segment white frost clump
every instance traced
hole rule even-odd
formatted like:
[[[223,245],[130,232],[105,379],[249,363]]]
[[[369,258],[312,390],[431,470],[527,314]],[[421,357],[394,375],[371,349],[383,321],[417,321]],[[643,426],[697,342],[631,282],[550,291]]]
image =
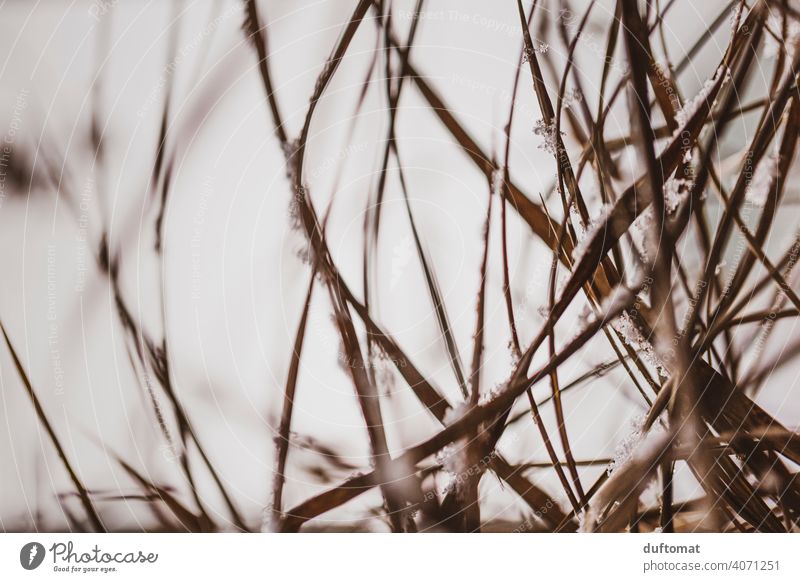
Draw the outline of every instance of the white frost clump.
[[[730,24],[731,28],[731,32],[735,33],[738,29],[738,27],[741,22],[741,18],[743,11],[743,3],[737,3],[736,9],[732,12]]]
[[[629,430],[627,434],[617,446],[612,460],[607,467],[607,473],[609,476],[616,470],[623,466],[631,457],[635,449],[642,440],[644,435],[643,431],[643,427],[645,419],[644,415],[640,415],[629,420]]]
[[[763,207],[766,203],[770,194],[771,189],[778,174],[780,158],[780,154],[776,151],[760,161],[745,192],[745,199],[751,204],[758,207]]]
[[[612,326],[623,338],[628,345],[642,354],[645,360],[656,368],[660,374],[664,375],[665,369],[662,362],[658,358],[652,345],[642,334],[640,330],[631,317],[627,312],[623,312],[617,319],[612,322]]]
[[[451,493],[455,491],[458,484],[468,466],[466,451],[466,444],[463,439],[456,443],[448,444],[435,455],[436,462],[441,465],[443,470],[446,474],[447,478],[446,484],[442,492],[444,494]]]
[[[674,212],[687,196],[692,186],[693,182],[689,179],[677,178],[672,177],[664,183],[664,199],[666,212],[670,214]]]
[[[559,137],[557,133],[555,124],[553,123],[548,124],[542,119],[536,121],[534,128],[534,134],[541,136],[544,141],[539,147],[539,148],[555,156],[559,151]],[[560,135],[565,135],[563,131]]]
[[[498,168],[494,168],[491,173],[490,182],[491,194],[501,197],[503,193],[504,189],[504,184],[505,178],[503,169]]]
[[[505,384],[501,383],[491,388],[489,391],[482,394],[479,397],[478,405],[481,406],[485,405],[495,399],[499,394],[503,392],[505,388]]]
[[[542,54],[546,54],[550,48],[548,44],[542,42],[536,41],[533,45],[533,52]],[[523,64],[528,63],[531,53],[529,49],[526,49],[523,53],[522,62]]]
[[[641,262],[645,264],[649,264],[649,255],[647,247],[647,236],[653,231],[654,215],[654,208],[650,206],[636,218],[633,224],[634,229],[636,230],[640,238],[640,242],[635,242]]]
[[[712,78],[707,80],[699,92],[691,99],[687,101],[681,109],[676,112],[676,120],[678,124],[675,135],[680,135],[683,129],[697,110],[707,101],[712,89],[723,74],[725,77],[724,83],[730,78],[730,70],[726,65],[721,65]]]
[[[582,258],[586,253],[593,240],[601,230],[604,230],[607,219],[610,215],[613,209],[613,205],[606,204],[602,206],[598,215],[592,219],[583,236],[576,245],[573,251],[573,264],[579,263]]]
[[[575,204],[571,204],[569,208],[569,213],[574,225],[576,226],[575,230],[577,235],[582,236],[586,233],[586,226],[583,222],[582,218]]]

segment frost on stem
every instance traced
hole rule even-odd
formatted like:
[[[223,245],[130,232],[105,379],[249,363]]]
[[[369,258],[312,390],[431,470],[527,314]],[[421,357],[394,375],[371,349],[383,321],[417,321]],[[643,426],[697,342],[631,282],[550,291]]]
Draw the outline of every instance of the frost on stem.
[[[730,27],[731,25],[731,32],[734,33],[737,31],[740,24],[744,6],[742,2],[737,2],[736,8],[734,10],[731,14]]]
[[[609,204],[605,204],[601,208],[597,216],[592,219],[587,227],[583,236],[577,243],[573,251],[573,263],[578,264],[593,243],[595,238],[603,231],[603,236],[605,231],[607,220],[613,209],[613,205]]]
[[[282,144],[282,149],[286,162],[286,176],[289,182],[292,194],[289,204],[289,214],[291,227],[295,230],[302,230],[303,224],[303,207],[307,193],[307,189],[302,180],[300,165],[300,160],[298,155],[299,149],[299,140],[291,140]]]
[[[654,214],[653,206],[649,207],[637,217],[633,224],[633,226],[638,235],[638,241],[634,239],[634,247],[638,252],[641,263],[646,264],[650,263],[647,242],[648,234],[653,232]]]
[[[517,366],[522,356],[521,351],[518,349],[513,340],[509,340],[507,343],[507,348],[509,352],[512,367],[516,367]]]
[[[636,448],[642,440],[644,435],[643,431],[643,427],[645,419],[645,415],[639,415],[628,421],[628,432],[618,444],[616,448],[612,459],[607,468],[607,474],[610,475],[628,462]]]
[[[676,113],[676,120],[678,125],[673,136],[679,136],[689,121],[702,105],[708,101],[709,94],[719,79],[724,75],[724,83],[730,79],[730,69],[725,65],[721,65],[712,78],[707,80],[699,92],[692,98],[688,100]],[[713,102],[710,107],[714,106]]]
[[[292,229],[300,231],[303,230],[304,219],[303,218],[307,192],[305,187],[300,181],[292,183],[292,196],[289,205],[289,211],[290,225]]]
[[[491,388],[488,392],[481,394],[478,402],[479,406],[483,406],[487,404],[496,398],[500,394],[505,390],[506,384],[500,383]]]
[[[548,44],[543,42],[535,41],[533,44],[533,51],[527,48],[523,51],[522,62],[524,64],[528,63],[533,52],[537,53],[542,54],[546,54],[550,48]]]
[[[281,147],[284,157],[287,161],[288,165],[287,170],[287,174],[292,175],[294,165],[292,161],[296,152],[298,148],[298,140],[288,140],[281,143]]]
[[[493,168],[491,175],[490,184],[491,194],[495,195],[501,198],[503,194],[504,190],[504,181],[505,179],[503,170],[499,168]]]
[[[333,73],[335,68],[338,64],[338,62],[328,58],[325,63],[316,80],[314,90],[309,100],[312,103],[320,97],[326,85]]]
[[[576,231],[576,234],[583,237],[586,233],[586,227],[579,212],[574,203],[569,206],[569,213]]]
[[[779,170],[780,155],[778,151],[773,151],[773,153],[761,160],[756,169],[750,182],[746,188],[745,193],[746,200],[751,204],[758,207],[763,207],[766,203],[777,178]]]
[[[662,363],[657,356],[652,344],[643,335],[633,319],[626,310],[616,319],[612,322],[612,326],[622,337],[625,342],[633,349],[641,353],[644,359],[650,364],[655,367],[662,376],[665,374],[665,369]]]
[[[539,145],[539,148],[553,155],[557,155],[560,147],[559,142],[559,137],[554,123],[548,123],[543,119],[536,121],[534,128],[534,134],[543,137],[543,143]],[[561,135],[565,135],[565,133],[561,131]]]
[[[463,475],[469,467],[466,450],[466,441],[462,439],[454,443],[447,445],[436,454],[436,462],[440,465],[447,476],[447,482],[442,492],[443,494],[454,493]]]
[[[571,272],[563,270],[558,270],[557,272],[555,284],[554,295],[557,299],[561,297],[571,277]],[[539,316],[546,320],[551,316],[551,307],[548,300],[545,304],[543,304],[536,308],[536,311]]]
[[[693,184],[692,180],[674,177],[667,180],[664,184],[664,200],[666,212],[670,214],[675,212],[678,207],[686,198]]]

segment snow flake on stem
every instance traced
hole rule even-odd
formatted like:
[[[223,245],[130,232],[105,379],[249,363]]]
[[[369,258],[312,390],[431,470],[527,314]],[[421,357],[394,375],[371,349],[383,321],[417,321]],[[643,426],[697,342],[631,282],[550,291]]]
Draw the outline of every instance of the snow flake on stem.
[[[693,184],[692,180],[674,177],[667,180],[664,184],[664,195],[665,209],[669,214],[673,213],[686,198]]]
[[[524,64],[529,62],[530,57],[533,53],[546,54],[549,50],[550,46],[546,43],[537,41],[534,41],[533,46],[533,51],[527,48],[523,51],[522,62]]]
[[[712,78],[707,80],[699,92],[692,98],[688,100],[676,113],[676,119],[678,126],[674,135],[679,136],[692,117],[700,108],[704,104],[708,102],[709,95],[717,82],[723,77],[723,84],[731,78],[730,69],[725,65],[721,65]],[[713,102],[708,107],[713,107]]]
[[[583,237],[577,243],[573,251],[573,263],[578,264],[592,244],[595,238],[599,235],[600,231],[605,231],[606,223],[613,209],[613,205],[609,204],[605,204],[601,208],[597,216],[592,219],[587,227]]]
[[[779,171],[780,154],[776,151],[770,155],[762,159],[759,163],[745,192],[745,199],[751,204],[758,207],[763,207],[767,201],[776,181]]]
[[[538,147],[541,149],[553,155],[557,155],[560,147],[559,142],[559,136],[554,123],[547,123],[545,120],[541,119],[535,122],[533,133],[543,138],[543,143]],[[565,135],[563,131],[560,135]]]
[[[615,471],[626,464],[633,454],[634,451],[643,438],[644,434],[643,429],[645,418],[642,414],[629,421],[629,429],[625,437],[618,443],[613,457],[607,468],[607,473],[609,476]]]

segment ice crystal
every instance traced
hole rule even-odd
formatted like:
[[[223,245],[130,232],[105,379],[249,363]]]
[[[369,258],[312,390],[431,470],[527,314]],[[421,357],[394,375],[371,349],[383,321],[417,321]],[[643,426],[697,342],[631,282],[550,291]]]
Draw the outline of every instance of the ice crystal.
[[[505,384],[501,384],[494,385],[488,392],[481,394],[478,403],[482,406],[490,402],[496,398],[505,388]]]
[[[534,128],[534,134],[543,137],[543,143],[539,145],[539,148],[555,156],[559,151],[559,137],[554,123],[548,123],[541,119],[536,122]],[[560,135],[565,135],[563,131]]]
[[[738,3],[735,9],[732,13],[730,22],[731,30],[734,34],[737,31],[738,27],[741,23],[741,18],[743,10],[743,3]]]
[[[574,225],[576,226],[576,234],[580,236],[584,236],[586,232],[586,226],[583,221],[579,211],[573,203],[569,208],[569,213]]]
[[[607,473],[609,476],[625,464],[631,457],[635,449],[643,438],[643,426],[645,418],[642,414],[629,421],[629,429],[626,435],[617,446],[612,459],[607,468]]]
[[[661,375],[664,371],[664,367],[656,354],[652,344],[643,335],[633,319],[627,312],[623,312],[611,325],[623,338],[628,345],[636,350],[640,351],[644,359],[658,370]]]
[[[533,43],[532,51],[527,48],[523,53],[522,62],[523,64],[528,63],[533,52],[542,54],[546,54],[550,48],[547,43],[540,42],[536,41],[538,42]]]
[[[669,178],[664,184],[664,195],[665,209],[668,213],[672,214],[686,198],[693,183],[691,180],[680,178]]]
[[[573,258],[574,264],[578,263],[586,253],[595,238],[599,235],[600,231],[605,231],[606,222],[613,209],[613,205],[607,204],[602,206],[597,216],[592,219],[583,236],[576,245],[573,251]]]
[[[778,173],[779,168],[780,156],[777,151],[771,154],[760,161],[745,192],[745,198],[751,204],[762,208],[766,204]]]
[[[437,463],[441,466],[447,477],[447,481],[443,491],[444,494],[454,492],[468,465],[466,453],[466,444],[463,440],[447,445],[437,453],[435,458]]]
[[[678,124],[675,135],[679,135],[692,117],[699,109],[702,105],[706,103],[712,90],[715,85],[724,74],[724,83],[730,78],[730,69],[726,66],[722,64],[717,70],[714,76],[706,81],[704,85],[698,93],[692,98],[688,100],[676,113],[676,120]]]

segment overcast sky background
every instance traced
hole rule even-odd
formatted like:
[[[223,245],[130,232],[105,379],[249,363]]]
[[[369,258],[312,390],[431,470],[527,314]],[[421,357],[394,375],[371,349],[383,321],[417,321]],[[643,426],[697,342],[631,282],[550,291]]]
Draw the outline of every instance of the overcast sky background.
[[[150,334],[162,337],[162,300],[172,352],[173,382],[203,442],[250,525],[257,528],[270,491],[274,437],[292,344],[309,279],[302,233],[292,229],[288,211],[290,191],[252,51],[241,30],[244,9],[235,1],[7,1],[0,5],[0,130],[29,176],[23,183],[5,180],[0,202],[0,316],[67,451],[90,490],[133,493],[135,485],[114,460],[117,455],[188,499],[181,474],[129,359],[131,345],[117,318],[108,280],[99,274],[94,257],[104,231],[119,258],[124,295]],[[410,85],[406,85],[398,118],[398,140],[415,216],[437,274],[464,361],[470,358],[488,186]],[[323,213],[336,189],[328,231],[333,257],[352,288],[360,295],[362,222],[367,193],[374,187],[386,132],[385,85],[374,82],[355,121],[352,115],[377,42],[376,26],[365,21],[318,109],[311,132],[305,176],[318,211]],[[500,152],[521,42],[515,2],[436,0],[423,15],[412,59],[486,151]],[[73,491],[70,481],[40,426],[5,346],[0,351],[2,435],[0,439],[0,527],[7,530],[67,527],[55,496]],[[459,399],[415,252],[395,173],[388,181],[376,281],[375,316],[452,403]],[[352,382],[336,358],[339,345],[326,292],[320,286],[314,294],[292,429],[339,452],[356,470],[369,468],[369,450]],[[270,0],[261,4],[269,29],[272,74],[289,134],[297,136],[317,77],[355,2]],[[643,407],[626,375],[614,371],[564,397],[575,458],[610,457]],[[529,339],[543,321],[536,308],[544,302],[551,254],[510,211],[509,236],[514,295],[523,339]],[[534,201],[547,196],[555,175],[554,162],[532,130],[540,115],[524,71],[512,135],[511,176]],[[490,248],[484,390],[505,381],[511,365],[499,256],[499,222],[493,222]],[[437,425],[393,372],[387,371],[381,386],[391,448],[396,452],[435,432]],[[174,183],[165,218],[165,261],[160,265],[153,251],[158,195],[149,188],[163,103],[169,86],[173,87],[166,153],[174,162]],[[666,19],[671,59],[677,61],[727,2],[679,2]],[[344,479],[348,472],[326,466],[317,453],[292,448],[285,503],[292,506],[327,484],[315,471],[322,465],[332,483]],[[789,426],[797,426],[796,369],[782,369],[771,378],[759,402]],[[679,79],[686,95],[693,95],[714,71],[731,29],[726,25]],[[547,461],[536,427],[526,420],[499,445],[509,461]],[[485,478],[483,518],[520,520],[522,505],[493,478]],[[369,515],[381,500],[375,491],[322,518],[329,525],[363,518],[362,527],[384,531],[385,525]],[[147,527],[153,517],[140,502],[100,503],[104,517],[120,529]],[[563,366],[564,383],[613,355],[599,339]],[[587,43],[577,57],[587,99],[594,104],[602,59]],[[600,48],[613,2],[602,0],[595,9],[590,34]],[[200,477],[203,499],[225,523],[225,510],[211,479]],[[629,123],[623,99],[607,121],[608,135],[623,135]],[[796,219],[779,217],[774,248],[786,248],[794,233]],[[395,26],[405,36],[413,2],[396,2]],[[555,495],[560,490],[552,471],[538,471],[528,477]],[[93,115],[98,121],[105,153],[97,159],[90,140]],[[696,493],[692,478],[681,476],[676,497],[684,500]],[[553,43],[546,55],[560,69],[566,49]],[[172,28],[178,27],[176,59],[167,56]],[[795,332],[793,318],[775,334],[788,340]],[[593,481],[604,467],[584,468],[585,482]],[[631,177],[639,172],[633,159],[622,164]],[[577,325],[582,299],[567,318]],[[729,139],[747,134],[747,127],[735,127]],[[545,397],[550,387],[542,382],[535,394]],[[787,199],[796,199],[796,188],[790,180]],[[763,76],[769,80],[769,59],[763,60]],[[80,515],[76,499],[65,503]]]

